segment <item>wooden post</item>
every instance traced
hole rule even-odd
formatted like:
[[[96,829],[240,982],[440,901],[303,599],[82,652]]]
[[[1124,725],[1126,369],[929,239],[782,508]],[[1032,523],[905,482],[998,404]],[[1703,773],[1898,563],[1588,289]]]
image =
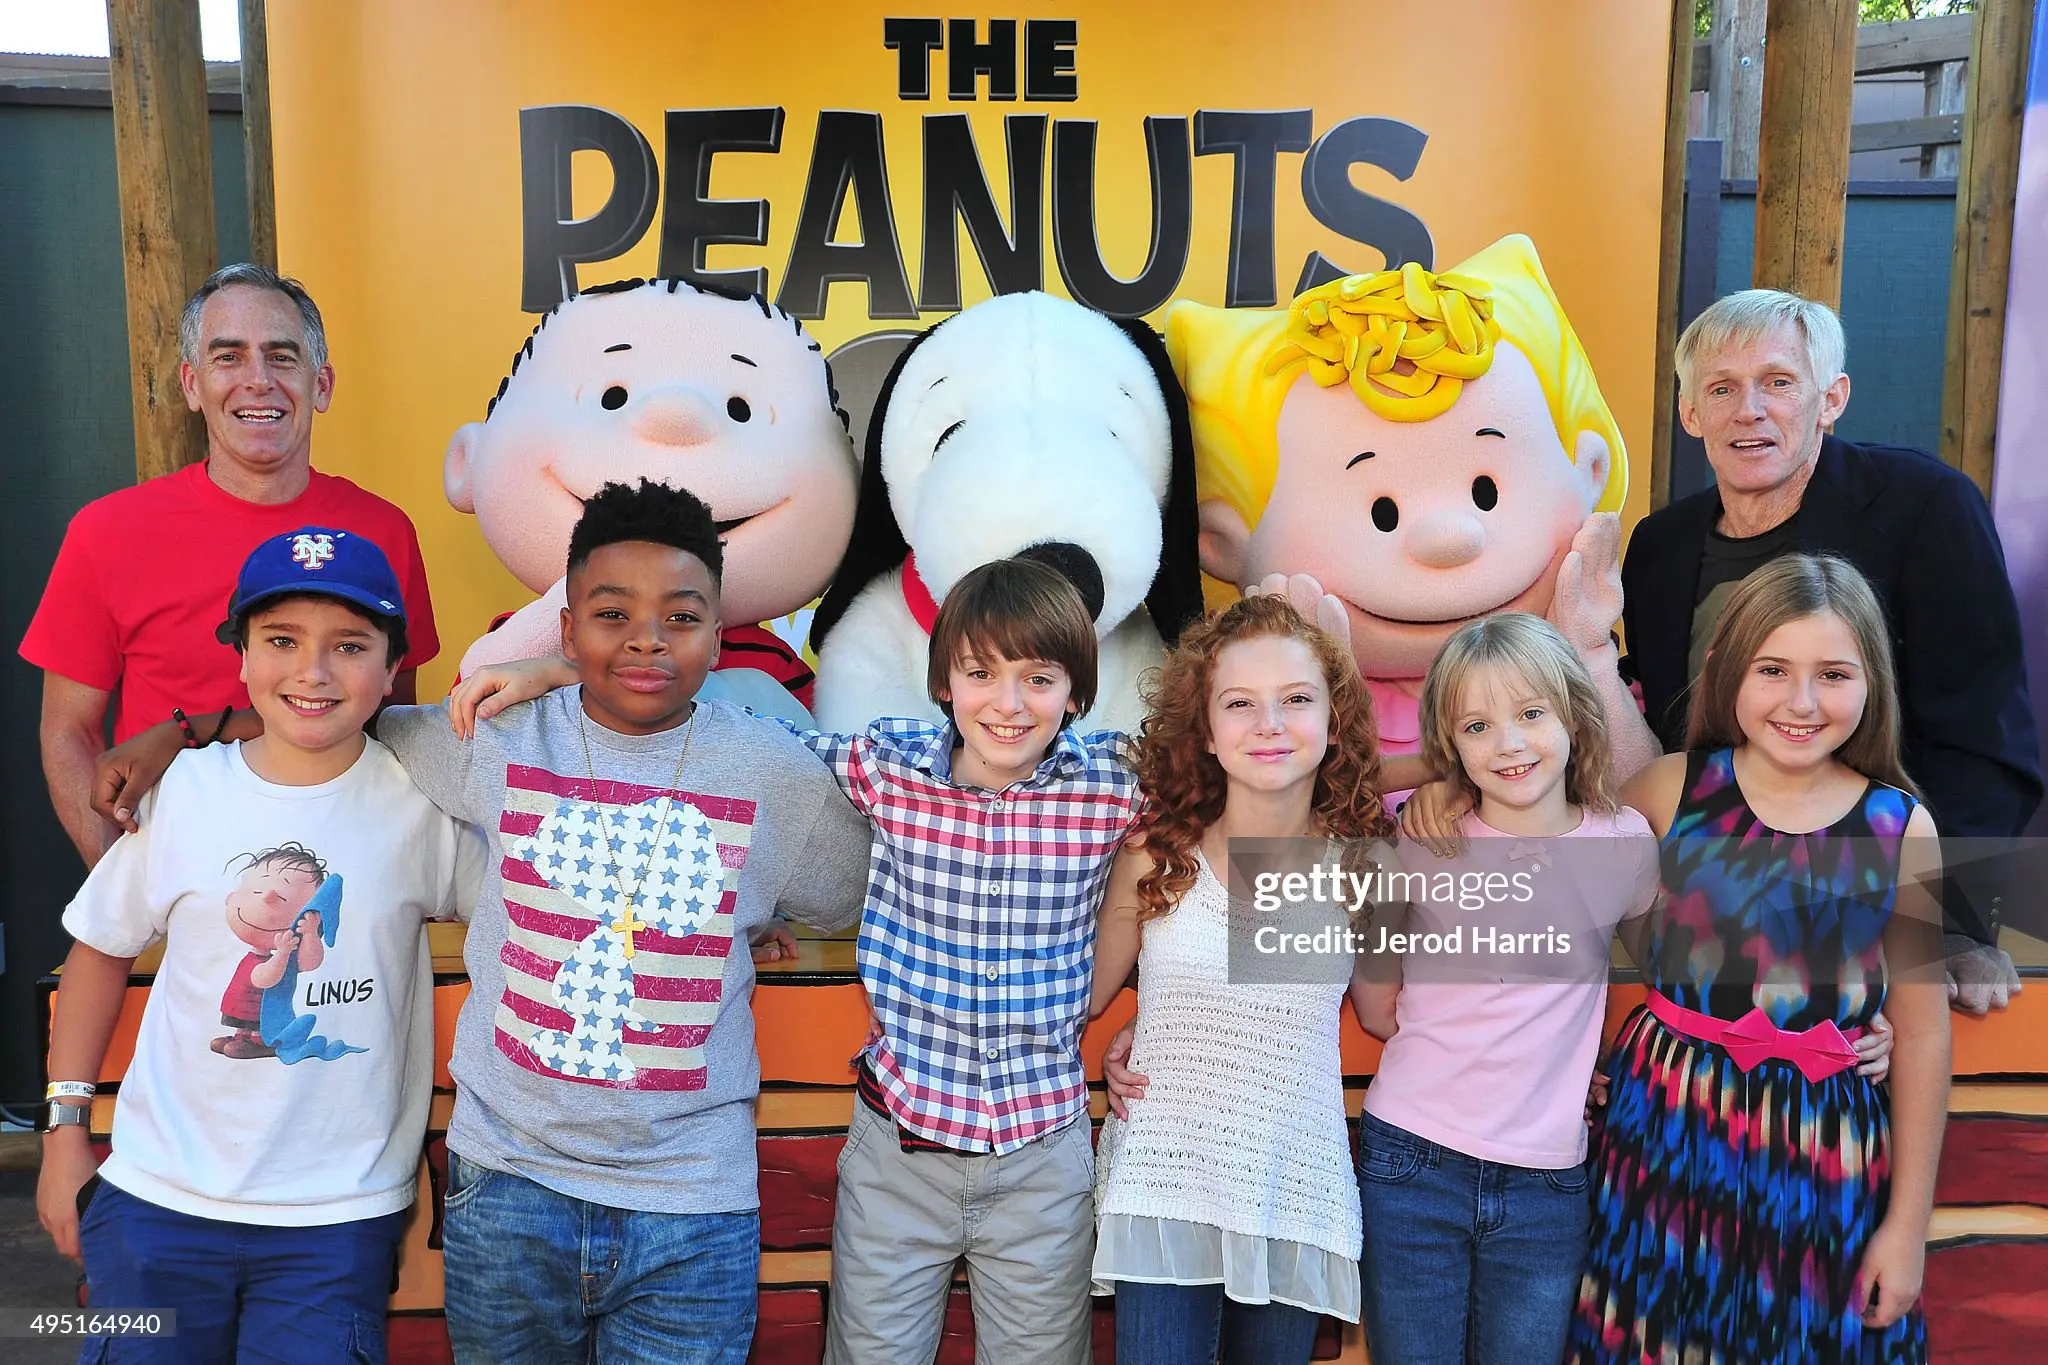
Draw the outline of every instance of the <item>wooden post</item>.
[[[240,0],[240,59],[251,262],[274,269],[278,267],[271,120],[269,96],[265,0]]]
[[[1857,0],[1772,0],[1768,13],[1759,159],[1753,282],[1756,287],[1784,289],[1835,306],[1839,305],[1858,12]]]
[[[1711,55],[1706,136],[1719,140],[1724,151],[1723,178],[1748,179],[1756,178],[1765,60],[1766,0],[1715,0],[1710,40]]]
[[[1991,493],[2019,159],[2035,0],[1980,0],[1976,15],[1961,147],[1942,404],[1941,457],[1969,475],[1987,496]]]
[[[1674,349],[1678,329],[1679,285],[1685,201],[1686,146],[1690,112],[1694,37],[1694,0],[1671,0],[1670,48],[1667,75],[1667,123],[1664,150],[1654,389],[1652,447],[1650,459],[1650,505],[1653,512],[1671,501],[1671,449],[1674,424]]]
[[[1927,116],[1956,115],[1964,113],[1968,67],[1967,60],[1943,63],[1924,69],[1924,112]],[[1939,144],[1923,148],[1921,158],[1921,178],[1954,178],[1958,173],[1960,164],[1959,145]]]
[[[206,446],[204,421],[186,408],[178,378],[180,316],[184,303],[216,265],[207,102],[197,6],[186,0],[107,0],[111,76],[127,309],[137,478],[143,480],[176,470],[203,457]]]
[[[1681,333],[1717,299],[1717,267],[1723,202],[1721,168],[1724,154],[1719,144],[1711,139],[1694,139],[1687,142],[1683,242],[1678,272],[1677,331]],[[1702,440],[1674,425],[1670,435],[1668,495],[1674,500],[1709,487],[1713,478]]]

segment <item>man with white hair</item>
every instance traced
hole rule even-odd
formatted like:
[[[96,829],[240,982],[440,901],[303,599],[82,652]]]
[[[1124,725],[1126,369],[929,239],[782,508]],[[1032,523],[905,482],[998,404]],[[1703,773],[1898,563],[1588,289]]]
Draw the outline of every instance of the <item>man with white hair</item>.
[[[1748,290],[1718,300],[1687,328],[1676,348],[1680,420],[1705,446],[1716,484],[1651,514],[1634,529],[1623,570],[1626,639],[1650,724],[1669,751],[1683,746],[1689,691],[1728,596],[1747,575],[1784,552],[1832,553],[1853,562],[1875,587],[1892,628],[1903,718],[1903,757],[1944,837],[2005,838],[2021,834],[2043,796],[2036,729],[2027,696],[2018,613],[1997,533],[1986,502],[1970,479],[1922,450],[1847,442],[1829,433],[1851,396],[1842,328],[1833,309],[1780,290]],[[2019,984],[2009,957],[1995,946],[2002,899],[1989,880],[1961,867],[1947,889],[1952,997],[1973,1014],[2001,1005]]]
[[[96,759],[105,747],[106,717],[113,706],[116,744],[173,715],[179,705],[196,709],[178,717],[188,745],[203,742],[226,725],[222,710],[249,705],[236,651],[214,637],[243,561],[258,544],[307,525],[345,530],[374,541],[397,570],[411,645],[392,695],[401,703],[413,700],[413,671],[438,649],[422,557],[413,525],[400,509],[343,478],[317,473],[310,464],[312,418],[327,409],[335,383],[320,312],[301,284],[262,266],[228,265],[211,275],[188,302],[181,317],[181,384],[188,406],[206,420],[207,456],[203,463],[111,493],[83,507],[71,522],[20,654],[44,672],[41,747],[46,780],[60,820],[89,867],[120,832],[92,809]]]

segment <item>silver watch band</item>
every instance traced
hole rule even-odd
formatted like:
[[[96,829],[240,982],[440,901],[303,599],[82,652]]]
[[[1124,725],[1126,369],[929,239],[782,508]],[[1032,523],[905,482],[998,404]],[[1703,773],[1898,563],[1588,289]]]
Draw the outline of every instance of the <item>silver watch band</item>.
[[[91,1105],[67,1103],[61,1100],[51,1100],[46,1103],[45,1132],[61,1126],[71,1126],[88,1127],[90,1123]]]

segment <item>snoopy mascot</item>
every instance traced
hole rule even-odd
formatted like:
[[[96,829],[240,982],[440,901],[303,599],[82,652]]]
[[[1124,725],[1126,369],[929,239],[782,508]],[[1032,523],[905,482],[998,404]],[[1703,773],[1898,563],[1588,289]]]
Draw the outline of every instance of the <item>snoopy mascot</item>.
[[[934,326],[907,346],[879,392],[871,421],[852,536],[839,572],[817,611],[810,640],[819,662],[815,714],[826,729],[853,733],[880,717],[942,718],[925,690],[929,633],[940,602],[953,584],[981,564],[1022,554],[1045,562],[1072,580],[1092,614],[1101,649],[1097,700],[1080,727],[1135,732],[1144,714],[1139,680],[1186,625],[1202,615],[1195,475],[1186,400],[1158,335],[1142,321],[1114,319],[1041,291],[992,297]]]

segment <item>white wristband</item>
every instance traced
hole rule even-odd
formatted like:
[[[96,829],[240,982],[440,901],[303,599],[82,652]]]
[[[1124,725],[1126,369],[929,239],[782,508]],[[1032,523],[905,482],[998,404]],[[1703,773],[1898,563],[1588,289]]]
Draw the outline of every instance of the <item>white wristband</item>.
[[[49,1083],[46,1089],[46,1100],[66,1099],[91,1100],[96,1096],[96,1085],[90,1082],[76,1081],[54,1081]]]

